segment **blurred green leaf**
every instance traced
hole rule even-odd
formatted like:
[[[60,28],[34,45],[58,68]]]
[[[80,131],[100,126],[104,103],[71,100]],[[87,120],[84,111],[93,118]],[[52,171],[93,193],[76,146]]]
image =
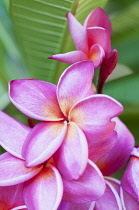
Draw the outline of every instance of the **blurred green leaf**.
[[[119,53],[119,63],[125,64],[125,65],[129,67],[136,73],[138,72],[138,70],[137,66],[139,66],[139,52],[138,48],[139,38],[139,1],[133,1],[130,7],[123,8],[123,10],[120,10],[115,13],[111,13],[111,15],[110,15],[113,27],[113,31],[112,42],[113,48],[114,48],[118,49]]]
[[[126,66],[121,64],[117,64],[116,68],[114,70],[110,76],[108,77],[107,82],[110,81],[123,77],[128,75],[133,74],[133,72],[130,68]]]
[[[22,78],[27,77],[27,73],[25,67],[24,68],[22,57],[19,51],[18,45],[17,44],[16,39],[11,21],[8,13],[3,0],[1,0],[0,3],[0,103],[0,109],[4,109],[9,103],[8,91],[8,81],[14,79]]]
[[[92,1],[92,0],[87,1],[83,0],[62,0],[64,1],[56,0],[53,1],[49,0],[11,0],[11,13],[13,22],[19,39],[21,43],[24,54],[29,70],[30,76],[39,79],[48,80],[46,81],[56,82],[60,75],[63,70],[64,70],[57,61],[46,59],[50,56],[57,53],[63,52],[66,47],[68,42],[68,38],[67,33],[69,33],[67,29],[67,25],[66,14],[70,11],[76,13],[77,9],[77,15],[80,20],[87,16],[89,12],[97,6],[103,6],[106,4],[107,0]]]
[[[106,83],[104,89],[104,93],[105,93],[113,97],[122,103],[122,104],[130,106],[129,105],[134,105],[139,106],[139,74],[134,74],[132,75],[127,76],[123,78],[122,78]]]

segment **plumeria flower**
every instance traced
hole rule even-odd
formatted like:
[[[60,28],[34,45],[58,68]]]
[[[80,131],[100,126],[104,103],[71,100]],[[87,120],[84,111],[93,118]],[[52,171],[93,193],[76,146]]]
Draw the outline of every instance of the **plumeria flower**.
[[[28,209],[38,210],[43,210],[45,205],[47,209],[56,209],[61,201],[63,194],[63,185],[61,176],[51,160],[39,165],[32,168],[25,168],[25,161],[21,153],[23,144],[27,136],[32,129],[17,121],[11,117],[1,111],[0,112],[0,118],[3,123],[0,124],[0,133],[1,131],[0,141],[1,145],[8,151],[0,156],[0,163],[1,167],[0,174],[0,189],[4,188],[4,190],[8,189],[11,193],[15,189],[20,190],[19,197],[19,204],[21,199],[20,198],[22,192],[24,199],[25,203]],[[10,194],[7,194],[7,199],[9,199],[8,196]],[[25,183],[23,187],[21,183]],[[18,201],[14,203],[18,205]],[[15,184],[18,187],[14,187]],[[22,191],[21,189],[22,186]]]
[[[26,161],[26,167],[33,167],[46,161],[55,153],[54,159],[58,168],[63,176],[67,179],[78,179],[83,173],[86,167],[88,158],[88,146],[87,142],[93,142],[95,143],[100,142],[110,136],[115,126],[115,122],[111,121],[112,118],[118,115],[122,112],[123,108],[121,104],[112,98],[106,95],[94,94],[94,91],[92,87],[93,70],[93,62],[89,61],[84,61],[72,65],[66,69],[60,78],[57,86],[50,83],[38,80],[32,79],[15,80],[10,82],[10,86],[9,91],[11,100],[16,107],[25,114],[30,117],[41,121],[32,129],[23,146],[22,154]],[[107,142],[108,147],[113,147],[115,142],[116,141]],[[100,144],[94,146],[98,148]],[[106,147],[105,143],[104,147]]]
[[[100,66],[103,60],[108,56],[111,51],[111,44],[110,37],[112,30],[110,21],[106,14],[102,9],[98,7],[98,8],[94,9],[87,17],[84,23],[84,25],[81,25],[72,14],[73,13],[68,13],[67,16],[68,24],[71,35],[77,50],[62,54],[53,55],[48,58],[71,64],[81,61],[85,60],[89,60],[93,61],[95,70],[98,66]]]
[[[106,188],[104,193],[102,197],[95,201],[91,202],[81,203],[77,203],[62,201],[58,209],[59,210],[94,210],[106,210],[111,209],[118,210],[122,210],[122,206],[120,196],[120,181],[114,178],[106,177],[105,178]]]
[[[123,190],[127,192],[130,195],[139,203],[139,147],[135,148],[134,148],[131,154],[131,157],[127,167],[122,178],[122,182],[121,183]]]
[[[117,134],[116,138],[116,142],[113,148],[106,154],[101,158],[98,160],[97,165],[105,177],[113,174],[122,169],[125,165],[130,157],[130,155],[133,149],[135,142],[133,135],[131,133],[122,121],[117,117],[112,120],[116,123],[114,130]],[[112,134],[109,139],[110,142],[112,137],[113,138]]]
[[[6,114],[0,111],[0,118],[4,122],[0,124],[0,130],[1,134],[0,138],[1,144],[9,152],[7,152],[0,156],[1,171],[0,172],[0,186],[3,186],[3,190],[7,188],[12,189],[11,186],[19,184],[24,183],[21,192],[24,198],[26,206],[30,209],[36,210],[40,210],[45,208],[55,210],[60,203],[62,198],[68,201],[81,202],[89,202],[93,200],[96,200],[102,196],[105,190],[105,183],[102,174],[98,168],[94,163],[89,160],[87,162],[87,166],[83,174],[79,178],[78,180],[72,180],[68,181],[61,176],[55,166],[54,162],[52,158],[47,161],[32,168],[25,168],[25,161],[21,154],[21,149],[26,137],[31,129],[15,120]],[[64,187],[64,193],[63,190],[63,185]]]
[[[19,184],[17,185],[2,187],[0,187],[0,209],[3,210],[19,210],[19,209],[23,210],[27,210],[27,206],[26,208],[25,203],[23,197],[23,184]]]

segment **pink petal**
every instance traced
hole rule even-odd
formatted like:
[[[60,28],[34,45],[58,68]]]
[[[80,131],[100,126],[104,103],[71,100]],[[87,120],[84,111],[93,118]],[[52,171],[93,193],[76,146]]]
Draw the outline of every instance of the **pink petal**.
[[[92,45],[92,46],[89,53],[89,60],[92,60],[94,64],[94,69],[95,69],[99,66],[100,66],[105,56],[105,53],[102,47],[97,44],[96,44]]]
[[[95,202],[89,203],[91,202],[87,203],[74,203],[63,201],[62,201],[58,209],[59,210],[93,210],[95,205]]]
[[[10,98],[13,104],[22,112],[28,116],[32,118],[34,118],[38,120],[42,120],[46,121],[47,120],[52,121],[61,120],[62,117],[63,119],[63,115],[61,112],[57,101],[56,92],[56,86],[50,83],[48,83],[44,81],[33,79],[24,79],[20,80],[14,80],[9,83],[10,86],[9,89]]]
[[[103,165],[99,164],[99,161],[98,161],[101,157],[103,160],[103,156],[107,154],[107,153],[111,151],[111,150],[114,146],[116,142],[117,138],[117,134],[114,130],[111,135],[107,138],[102,141],[98,142],[88,141],[89,155],[89,159],[96,163],[98,165],[99,169],[103,168]]]
[[[114,130],[117,132],[117,138],[115,146],[113,147],[111,151],[100,159],[97,163],[97,164],[104,176],[112,175],[124,167],[128,160],[133,149],[135,141],[133,136],[126,126],[117,118],[114,118],[113,121],[116,122],[116,125]],[[113,139],[112,135],[110,138],[110,141],[114,140]]]
[[[65,122],[40,122],[34,127],[28,136],[23,147],[23,157],[25,157],[27,167],[33,167],[42,163],[50,158],[56,151],[59,148],[63,141],[66,134],[67,127],[67,123]]]
[[[107,181],[106,182],[106,188],[105,192],[101,198],[97,200],[95,206],[95,210],[106,210],[110,209],[117,210],[122,210],[122,206],[121,203],[120,198],[117,192],[111,184]]]
[[[137,201],[125,191],[121,188],[120,194],[121,192],[121,198],[123,210],[138,210],[139,208],[139,203],[137,203]]]
[[[124,190],[128,193],[138,202],[139,202],[139,158],[134,156],[132,156],[130,160],[126,169],[122,178],[121,185],[123,189]]]
[[[36,176],[32,179],[25,183],[24,194],[25,202],[29,209],[32,210],[45,210],[43,209],[52,210],[56,210],[58,207],[61,201],[63,192],[63,186],[60,174],[59,173],[55,167],[51,165],[46,165],[48,166],[44,167],[42,171]]]
[[[94,69],[93,62],[91,61],[84,61],[72,65],[65,70],[60,79],[58,84],[57,91],[58,100],[60,105],[61,109],[65,115],[66,116],[67,116],[69,111],[74,104],[85,97],[90,95],[94,94],[94,91],[92,85],[92,80],[94,73]]]
[[[19,185],[8,186],[4,187],[0,187],[0,209],[3,210],[8,210],[14,208],[20,209],[21,205],[24,209],[28,209],[24,207],[26,206],[25,205],[23,197],[23,186],[25,185],[21,184],[17,184]]]
[[[75,45],[78,51],[79,50],[80,50],[86,53],[88,52],[87,34],[85,27],[82,26],[76,19],[72,14],[73,13],[68,13],[67,16],[68,24],[71,35]]]
[[[111,36],[112,30],[111,22],[110,21],[106,13],[99,7],[96,8],[89,14],[85,20],[84,25],[85,28],[88,28],[96,26],[101,27],[107,30],[108,30],[110,36]]]
[[[123,108],[121,104],[117,101],[111,97],[106,95],[101,94],[95,94],[97,95],[90,96],[84,99],[75,105],[71,110],[69,114],[69,120],[75,122],[84,132],[86,136],[88,141],[100,141],[106,139],[112,132],[114,128],[116,122],[112,122],[111,119],[116,116],[120,114],[123,110]]]
[[[107,57],[111,50],[111,46],[110,37],[108,33],[108,31],[103,28],[99,27],[94,27],[90,28],[87,28],[88,41],[89,47],[90,49],[92,45],[96,44],[100,45],[103,49],[105,53],[106,57]]]
[[[0,157],[1,170],[0,171],[0,186],[7,186],[12,185],[19,184],[28,180],[35,176],[42,168],[42,166],[38,166],[33,168],[25,168],[24,163],[25,165],[25,161],[15,157],[6,152],[7,153],[2,154]]]
[[[102,64],[100,68],[99,79],[98,89],[98,93],[102,93],[103,85],[104,87],[105,82],[110,74],[112,73],[116,66],[118,59],[118,51],[115,49],[111,51]]]
[[[113,177],[105,176],[105,180],[106,180],[113,186],[116,191],[117,191],[118,195],[120,195],[120,190],[121,182],[117,179]]]
[[[57,152],[55,153],[54,158],[56,164],[61,174],[67,179],[78,179],[80,175],[81,176],[84,171],[85,167],[86,168],[88,156],[88,148],[86,138],[84,134],[80,129],[75,123],[70,122],[68,125],[67,134],[63,143]]]
[[[82,51],[77,50],[75,51],[68,52],[66,53],[53,55],[50,57],[48,58],[51,59],[52,59],[60,61],[65,63],[72,64],[80,61],[87,60],[88,60],[86,54]]]
[[[105,182],[101,173],[95,164],[89,160],[88,163],[88,164],[84,172],[81,177],[77,180],[71,180],[69,181],[65,179],[63,179],[64,189],[63,200],[75,203],[91,202],[96,200],[100,198],[103,194],[105,190]]]
[[[17,157],[21,158],[22,160],[22,154],[21,156],[22,148],[23,144],[28,134],[31,129],[23,124],[17,121],[13,118],[4,113],[5,112],[0,111],[0,117],[1,121],[0,126],[0,134],[1,132],[0,139],[0,145],[6,150],[10,153]]]

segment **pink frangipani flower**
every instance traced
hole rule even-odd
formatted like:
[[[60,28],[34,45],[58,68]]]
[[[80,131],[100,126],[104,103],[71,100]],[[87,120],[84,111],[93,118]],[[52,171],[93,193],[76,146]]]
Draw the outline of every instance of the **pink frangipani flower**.
[[[89,160],[87,162],[87,166],[84,172],[81,177],[77,180],[72,180],[68,181],[62,177],[55,166],[54,162],[52,158],[39,165],[32,168],[26,168],[24,159],[21,155],[21,149],[25,139],[27,135],[27,127],[12,118],[6,114],[0,111],[0,118],[5,120],[0,125],[0,130],[1,134],[0,139],[2,146],[7,149],[8,152],[5,153],[0,156],[0,162],[1,166],[0,175],[0,186],[9,186],[9,190],[12,185],[24,183],[24,185],[21,191],[22,191],[26,206],[31,210],[40,210],[45,208],[55,210],[58,206],[61,201],[62,197],[68,201],[81,202],[88,202],[96,200],[102,196],[105,190],[105,183],[102,174],[98,168],[94,163]],[[64,195],[63,192],[63,185],[64,187]],[[17,141],[19,142],[17,147]]]
[[[0,174],[0,189],[11,190],[11,191],[15,189],[14,185],[17,185],[17,191],[20,187],[21,184],[22,188],[21,192],[24,198],[26,206],[31,210],[43,210],[45,205],[47,209],[56,209],[61,201],[63,193],[63,186],[62,179],[60,174],[56,168],[50,160],[44,163],[39,165],[32,168],[25,168],[25,161],[21,154],[22,147],[25,140],[31,129],[15,120],[11,117],[1,111],[0,112],[0,119],[4,122],[0,124],[0,133],[1,131],[0,141],[1,145],[8,151],[0,156],[0,163],[1,167]],[[24,183],[23,187],[22,184],[20,183]],[[43,193],[41,192],[43,188]],[[19,195],[20,198],[20,193]]]
[[[100,142],[108,137],[112,132],[116,123],[110,120],[122,112],[123,108],[121,104],[112,98],[106,95],[94,95],[94,91],[92,87],[93,70],[93,63],[90,61],[84,61],[72,65],[66,69],[60,78],[57,86],[50,83],[38,80],[32,79],[15,80],[10,82],[10,89],[9,91],[11,100],[18,109],[28,116],[42,121],[35,125],[29,134],[23,146],[23,150],[22,154],[26,161],[26,167],[33,167],[47,160],[55,153],[54,158],[58,168],[63,176],[67,179],[78,179],[82,174],[87,165],[88,153],[88,146],[87,142]],[[113,146],[113,141],[108,143]]]
[[[135,148],[134,148],[131,154],[131,158],[130,159],[127,167],[122,178],[122,182],[121,183],[123,190],[127,192],[130,195],[139,203],[139,147]]]
[[[111,46],[110,37],[112,29],[111,28],[111,24],[109,19],[106,14],[102,9],[98,7],[98,8],[94,9],[87,17],[84,23],[84,25],[81,25],[72,14],[73,13],[68,13],[67,16],[68,24],[71,35],[77,50],[62,54],[53,55],[48,58],[58,60],[62,62],[72,64],[81,61],[85,60],[89,60],[93,61],[95,70],[98,66],[100,66],[103,60],[108,56],[111,51]]]

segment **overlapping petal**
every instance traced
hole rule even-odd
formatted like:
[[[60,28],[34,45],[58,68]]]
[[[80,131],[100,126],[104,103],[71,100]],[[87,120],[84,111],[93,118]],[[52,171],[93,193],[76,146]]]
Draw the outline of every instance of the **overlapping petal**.
[[[112,30],[111,23],[108,17],[104,11],[99,7],[96,8],[89,14],[85,20],[84,25],[85,28],[95,27],[96,26],[101,27],[107,30],[108,30],[110,36],[111,36]]]
[[[55,153],[54,158],[57,167],[63,176],[67,179],[78,179],[80,175],[81,176],[84,171],[85,167],[86,168],[88,156],[88,148],[86,138],[84,134],[81,130],[75,123],[71,122],[67,124],[69,125],[68,126],[67,133],[65,139],[63,143],[57,152]]]
[[[23,152],[22,154],[26,161],[26,166],[29,167],[33,167],[42,163],[49,159],[56,151],[59,148],[63,141],[66,133],[67,127],[67,123],[65,122],[40,122],[34,127],[26,139],[26,140],[23,146]]]
[[[101,210],[99,209],[104,210],[112,209],[117,210],[122,210],[122,206],[121,203],[120,198],[117,192],[110,182],[109,182],[106,180],[105,179],[106,185],[106,189],[104,194],[101,198],[97,200],[95,206],[95,210]]]
[[[108,54],[109,54],[111,50],[111,46],[110,37],[108,31],[103,28],[99,27],[94,27],[90,28],[85,29],[87,30],[88,42],[88,44],[90,49],[92,45],[96,44],[100,45],[103,49],[105,53],[106,56],[108,56]]]
[[[95,164],[89,160],[88,159],[88,164],[83,174],[82,174],[78,180],[73,180],[67,181],[69,180],[63,179],[64,190],[63,199],[63,200],[75,203],[91,202],[96,200],[100,198],[103,194],[105,190],[105,182],[103,177],[101,173]]]
[[[86,97],[95,93],[94,92],[92,85],[92,80],[94,73],[94,69],[93,62],[91,61],[85,61],[81,62],[74,64],[65,70],[60,79],[57,88],[57,95],[60,106],[61,109],[65,116],[67,116],[69,111],[73,105],[85,97]]]
[[[95,202],[89,203],[91,202],[87,203],[74,203],[63,201],[62,201],[58,209],[59,210],[93,210],[95,205]]]
[[[68,52],[66,53],[53,55],[50,57],[48,58],[51,59],[52,59],[60,61],[65,63],[72,64],[80,61],[87,60],[87,56],[83,51],[77,50],[75,51]]]
[[[138,210],[139,208],[139,203],[137,203],[137,201],[125,191],[121,188],[120,191],[121,199],[123,210]]]
[[[67,16],[68,24],[71,35],[77,50],[80,50],[86,53],[88,52],[87,34],[86,29],[86,28],[81,25],[72,14],[73,13],[68,13]]]
[[[50,83],[44,81],[33,79],[22,79],[20,80],[14,80],[9,83],[9,90],[10,98],[13,104],[22,112],[28,116],[35,119],[40,120],[48,120],[52,121],[59,120],[63,119],[63,115],[59,107],[56,95],[56,86]]]
[[[103,156],[110,152],[115,145],[117,138],[117,134],[114,130],[111,135],[107,138],[102,141],[95,142],[93,141],[88,141],[89,155],[89,159],[96,163],[101,171],[101,166],[103,169],[103,165],[99,165],[99,161],[98,160],[102,158],[103,160]]]
[[[0,209],[3,210],[14,209],[12,208],[19,209],[23,209],[21,210],[27,209],[24,202],[23,195],[23,186],[25,185],[21,184],[17,184],[19,185],[8,186],[0,187]]]
[[[19,184],[28,180],[35,176],[42,168],[42,166],[38,166],[33,168],[28,168],[30,169],[24,167],[25,162],[24,160],[17,158],[11,155],[7,152],[3,154],[0,157],[1,170],[0,171],[0,186],[7,186]]]
[[[125,166],[124,165],[127,163],[127,162],[133,149],[135,141],[133,136],[126,126],[118,118],[114,118],[113,121],[116,122],[116,125],[114,129],[117,133],[117,138],[115,146],[114,146],[110,152],[105,155],[99,160],[97,164],[104,176],[107,176],[115,173]],[[110,141],[114,140],[113,139],[112,135],[110,138]]]
[[[139,158],[135,156],[132,156],[130,159],[130,160],[126,169],[122,178],[121,184],[123,189],[124,190],[128,193],[138,202],[139,202]]]
[[[59,173],[55,167],[51,165],[47,165],[47,167],[43,168],[43,170],[36,176],[32,179],[28,181],[25,183],[24,192],[24,196],[25,202],[29,209],[32,210],[40,210],[49,209],[53,210],[57,209],[61,201],[63,192],[63,186],[60,174]]]
[[[121,104],[117,101],[109,96],[101,94],[101,95],[95,94],[97,95],[90,96],[77,103],[70,111],[69,116],[69,120],[75,122],[84,132],[86,136],[88,141],[100,141],[106,139],[112,132],[114,128],[115,124],[115,122],[111,121],[111,119],[122,112],[123,108]]]
[[[94,69],[95,69],[99,66],[100,66],[105,56],[105,53],[103,49],[100,45],[96,44],[94,44],[90,49],[88,59],[93,61],[94,65]]]
[[[0,145],[6,150],[13,155],[22,159],[22,147],[25,140],[29,132],[30,130],[31,132],[31,128],[28,127],[21,123],[17,121],[13,118],[4,113],[5,112],[0,111],[0,117],[1,121],[0,126],[0,134],[1,132],[0,139]]]

